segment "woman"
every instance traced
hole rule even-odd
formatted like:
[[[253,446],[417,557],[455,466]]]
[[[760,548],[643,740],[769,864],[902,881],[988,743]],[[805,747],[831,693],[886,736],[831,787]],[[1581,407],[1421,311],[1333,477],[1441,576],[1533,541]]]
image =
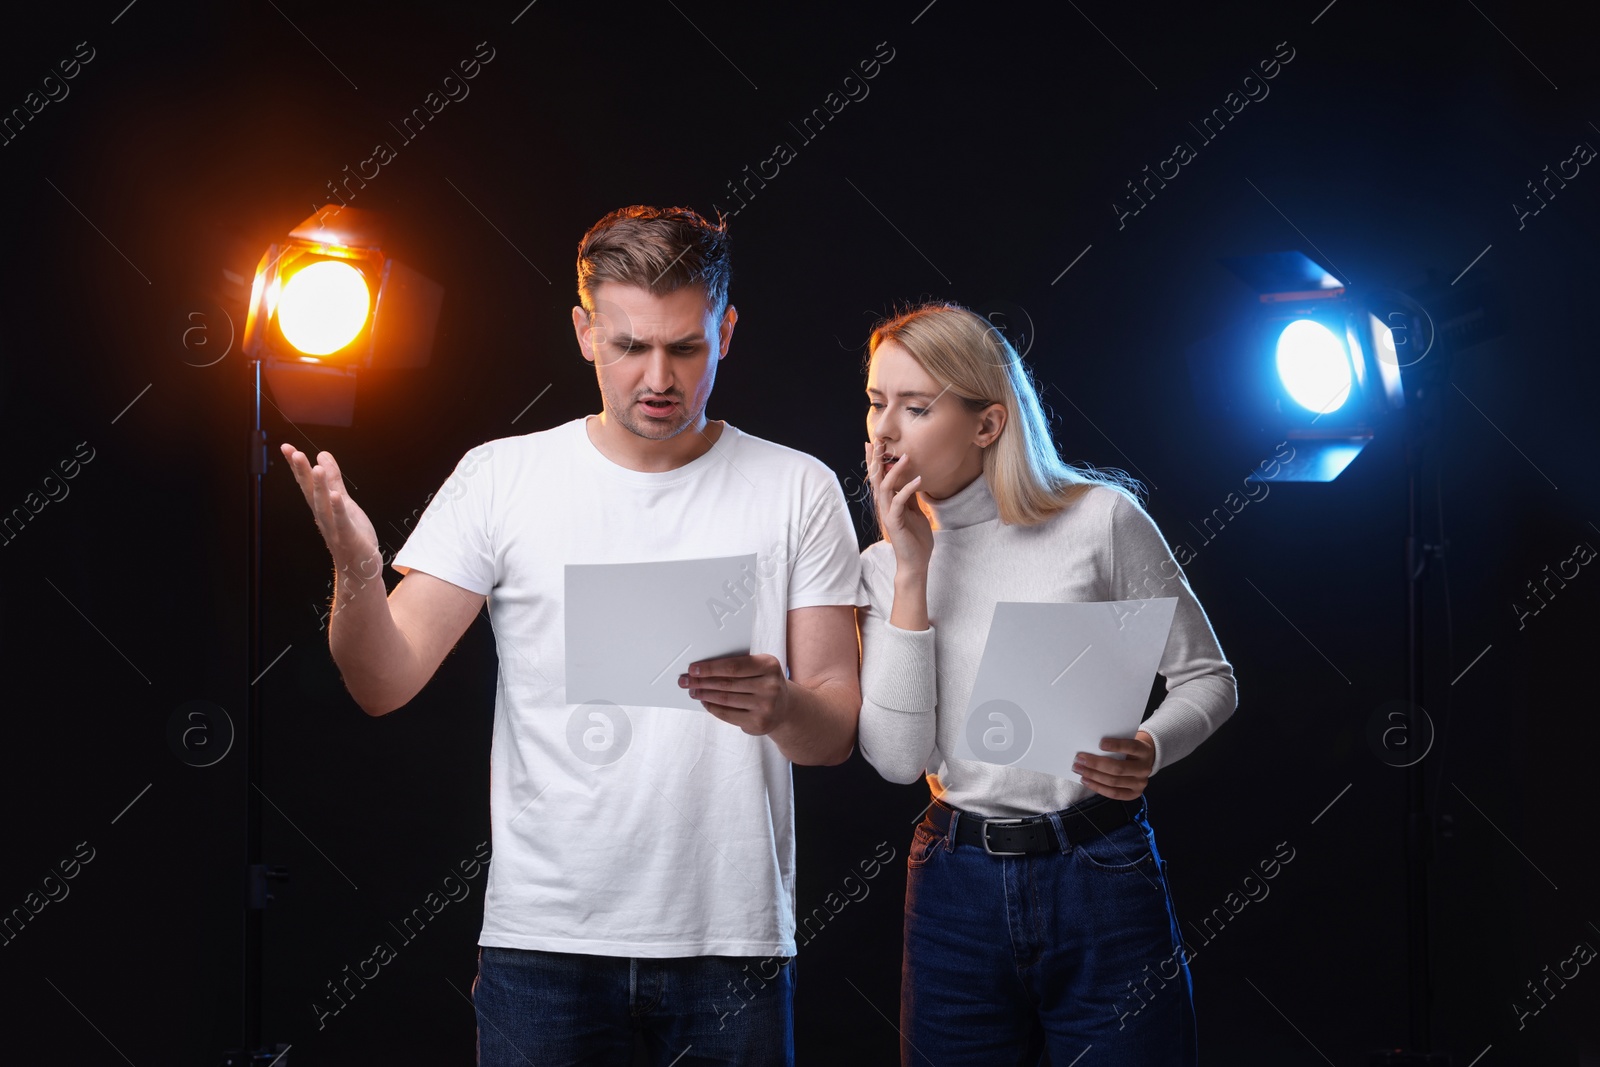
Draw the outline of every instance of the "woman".
[[[859,748],[886,779],[909,784],[925,771],[934,799],[913,837],[909,858],[901,1016],[903,1064],[1036,1064],[1046,1049],[1054,1067],[1192,1065],[1197,1049],[1189,972],[1143,795],[1149,776],[1195,749],[1237,706],[1232,670],[1168,546],[1124,476],[1077,469],[1059,459],[1032,383],[1012,346],[981,317],[959,306],[933,303],[898,315],[873,330],[867,360],[867,468],[883,539],[864,551],[860,619],[863,654]],[[1079,753],[1070,778],[955,757],[994,605],[1002,601],[1111,601],[1172,596],[1179,601],[1160,666],[1168,694],[1132,739],[1106,738],[1099,752]]]

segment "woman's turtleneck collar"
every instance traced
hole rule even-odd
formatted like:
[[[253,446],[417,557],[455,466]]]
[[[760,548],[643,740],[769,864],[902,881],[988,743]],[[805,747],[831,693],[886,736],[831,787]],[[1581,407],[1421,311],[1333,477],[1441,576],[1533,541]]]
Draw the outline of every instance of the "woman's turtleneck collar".
[[[998,517],[998,505],[990,490],[985,476],[981,472],[973,481],[949,497],[938,501],[921,494],[921,499],[927,503],[933,511],[932,526],[938,530],[954,530],[983,523]]]

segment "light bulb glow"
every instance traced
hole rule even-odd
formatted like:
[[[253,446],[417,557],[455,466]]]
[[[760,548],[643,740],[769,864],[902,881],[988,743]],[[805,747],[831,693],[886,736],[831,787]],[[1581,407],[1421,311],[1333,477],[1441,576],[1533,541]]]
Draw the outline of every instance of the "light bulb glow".
[[[1276,363],[1279,378],[1292,399],[1306,409],[1319,414],[1326,414],[1340,408],[1349,397],[1352,381],[1350,362],[1336,335],[1321,323],[1308,319],[1302,319],[1291,323],[1282,331],[1277,342]]]
[[[284,337],[297,350],[309,356],[325,356],[346,347],[359,335],[366,322],[371,306],[370,293],[362,273],[347,263],[336,260],[324,260],[312,264],[293,274],[283,286],[277,308],[277,320]]]

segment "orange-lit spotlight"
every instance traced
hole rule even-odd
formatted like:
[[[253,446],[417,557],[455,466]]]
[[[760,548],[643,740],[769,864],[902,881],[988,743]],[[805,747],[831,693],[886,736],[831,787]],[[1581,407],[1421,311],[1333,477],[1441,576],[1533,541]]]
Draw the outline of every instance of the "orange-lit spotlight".
[[[327,425],[351,425],[357,370],[375,367],[390,369],[423,366],[429,361],[443,288],[386,254],[381,217],[371,212],[330,205],[298,224],[283,241],[267,248],[255,273],[242,346],[248,359],[259,362],[278,406],[291,421]]]

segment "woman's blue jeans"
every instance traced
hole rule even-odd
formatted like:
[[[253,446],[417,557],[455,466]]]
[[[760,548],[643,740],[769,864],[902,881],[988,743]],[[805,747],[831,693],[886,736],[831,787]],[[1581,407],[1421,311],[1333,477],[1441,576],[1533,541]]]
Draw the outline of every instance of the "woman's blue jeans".
[[[1046,1051],[1053,1067],[1192,1067],[1198,1058],[1190,976],[1161,858],[1142,798],[1137,819],[1119,828],[1045,853],[993,856],[979,846],[957,845],[926,818],[916,828],[908,858],[901,1016],[901,1064],[948,1067],[1040,1064]],[[1058,814],[1051,813],[1058,840],[1065,840]],[[951,835],[962,818],[982,818],[957,811]]]
[[[792,1067],[795,964],[791,957],[735,957],[625,958],[482,946],[472,994],[478,1022],[478,1063],[488,1067],[632,1067],[636,1032],[643,1036],[657,1067],[711,1067],[717,1065]]]

